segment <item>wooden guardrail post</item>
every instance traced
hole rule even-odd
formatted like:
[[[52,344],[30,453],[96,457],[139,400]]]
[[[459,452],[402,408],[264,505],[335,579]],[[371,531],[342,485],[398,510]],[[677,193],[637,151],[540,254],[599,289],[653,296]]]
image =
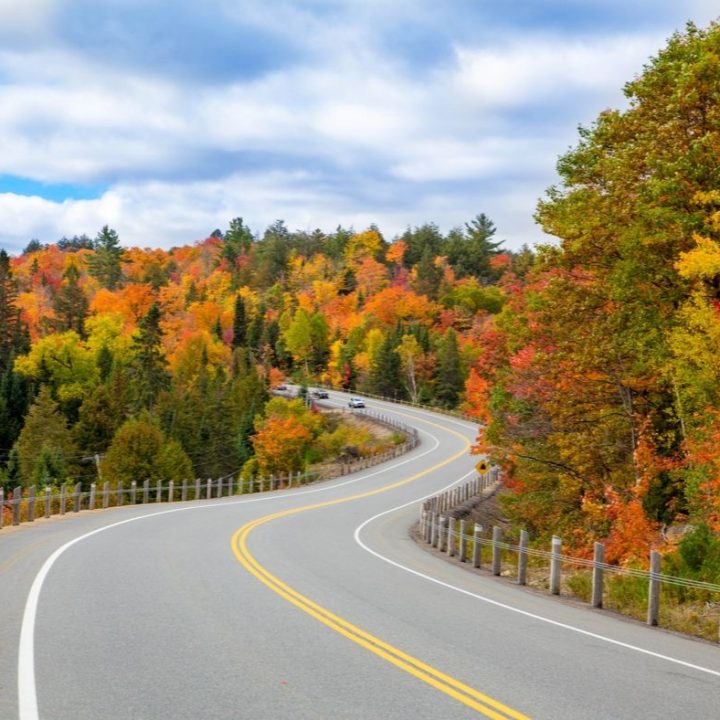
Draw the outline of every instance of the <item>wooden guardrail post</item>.
[[[183,480],[181,492],[181,501],[185,502],[186,500],[187,502],[188,487],[188,483],[187,478],[183,479]]]
[[[196,478],[195,485],[195,498],[193,499],[197,500],[200,498],[201,490],[201,482],[200,478]]]
[[[60,487],[60,515],[64,515],[66,511],[67,489],[66,485],[64,482]]]
[[[13,508],[13,526],[16,526],[20,524],[20,507],[22,495],[22,486],[16,486],[13,492],[12,506]]]
[[[527,581],[527,573],[528,555],[527,551],[529,538],[527,531],[521,529],[520,534],[518,554],[518,577],[517,581],[519,585],[526,585]]]
[[[501,567],[502,561],[500,544],[502,541],[502,529],[494,525],[492,533],[492,571],[493,575],[498,576],[501,574]]]
[[[28,497],[28,522],[33,522],[35,515],[36,488],[37,486],[33,485],[29,488]]]
[[[137,504],[137,481],[132,479],[130,490],[130,501],[133,505]]]
[[[446,541],[447,521],[446,517],[441,515],[439,518],[439,531],[438,550],[443,553],[446,549]]]
[[[467,554],[466,549],[465,535],[466,531],[466,522],[464,519],[459,522],[459,539],[458,557],[459,561],[463,563],[466,562],[466,558]]]
[[[46,519],[50,517],[51,507],[51,489],[48,485],[45,488],[45,511],[44,515]]]
[[[603,604],[603,574],[604,552],[604,544],[599,542],[594,542],[594,553],[592,579],[592,592],[591,605],[595,608],[602,608]]]
[[[455,554],[455,546],[456,524],[456,519],[452,516],[448,518],[448,530],[447,551],[447,555],[452,558]]]
[[[168,502],[172,503],[174,500],[174,481],[170,479],[169,483],[168,494]]]
[[[206,488],[207,488],[206,493],[206,499],[211,499],[212,495],[212,480],[213,479],[209,478],[207,479]]]
[[[660,583],[660,553],[657,551],[651,551],[650,560],[650,567],[648,601],[647,624],[653,626],[658,626]]]
[[[476,523],[474,526],[473,543],[473,568],[481,568],[481,551],[482,547],[481,538],[481,533],[483,529],[481,524]]]
[[[116,506],[121,507],[124,503],[124,488],[123,481],[118,480],[116,486]]]
[[[104,481],[102,490],[103,498],[103,509],[107,509],[109,506],[109,481]]]
[[[78,513],[80,509],[81,503],[81,487],[82,487],[80,482],[77,482],[74,488],[73,505],[73,512]]]
[[[96,483],[92,483],[90,487],[89,502],[89,510],[95,510],[96,492]]]
[[[162,502],[162,483],[161,479],[158,479],[156,485],[156,498],[155,502],[158,503]]]
[[[148,504],[149,502],[149,485],[150,481],[151,480],[147,479],[143,481],[143,504]]]
[[[550,579],[550,592],[554,595],[560,595],[561,573],[561,549],[562,543],[561,538],[553,535],[551,545],[551,556]]]

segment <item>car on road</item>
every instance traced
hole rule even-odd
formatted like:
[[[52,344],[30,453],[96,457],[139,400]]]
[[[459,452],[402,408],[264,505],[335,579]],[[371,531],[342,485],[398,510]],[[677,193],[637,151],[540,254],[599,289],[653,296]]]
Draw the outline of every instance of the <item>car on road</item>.
[[[318,399],[328,399],[329,395],[327,391],[323,389],[316,389],[312,391],[312,396]]]
[[[351,397],[348,403],[349,407],[354,408],[365,408],[365,403],[363,399],[358,397]]]

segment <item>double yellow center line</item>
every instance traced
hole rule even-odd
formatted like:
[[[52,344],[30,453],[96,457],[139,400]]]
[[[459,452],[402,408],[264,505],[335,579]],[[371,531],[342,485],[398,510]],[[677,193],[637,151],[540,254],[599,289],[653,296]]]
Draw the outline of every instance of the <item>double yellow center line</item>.
[[[247,547],[248,538],[254,529],[274,520],[317,509],[350,502],[385,492],[409,483],[455,460],[467,452],[467,440],[458,433],[441,428],[462,438],[466,445],[462,450],[446,460],[403,480],[372,490],[342,498],[307,505],[266,515],[243,525],[233,535],[231,543],[233,552],[238,560],[248,572],[284,599],[343,636],[408,673],[483,715],[494,720],[528,720],[527,716],[515,710],[444,673],[356,626],[309,599],[276,577],[257,561]]]

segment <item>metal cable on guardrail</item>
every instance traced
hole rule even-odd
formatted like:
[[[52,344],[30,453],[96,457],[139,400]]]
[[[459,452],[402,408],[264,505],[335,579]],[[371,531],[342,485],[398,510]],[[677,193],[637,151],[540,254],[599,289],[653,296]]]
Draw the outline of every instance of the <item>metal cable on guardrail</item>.
[[[603,570],[617,574],[640,578],[648,580],[652,577],[657,577],[662,583],[720,593],[720,584],[713,583],[652,572],[645,570],[606,563],[600,563],[588,558],[582,558],[562,554],[558,555],[546,550],[528,547],[524,548],[519,545],[502,541],[494,541],[489,538],[480,537],[476,540],[480,545],[488,547],[496,547],[500,550],[517,553],[523,552],[532,557],[536,557],[550,560],[557,557],[562,563],[590,568],[598,567]],[[455,530],[448,530],[448,536],[460,542],[475,542],[475,536],[461,533]]]
[[[613,564],[604,562],[604,544],[595,542],[593,558],[571,556],[561,552],[562,540],[553,535],[551,551],[530,546],[528,533],[521,530],[519,543],[502,540],[502,530],[496,526],[492,528],[492,538],[485,536],[487,532],[480,524],[474,524],[471,535],[467,531],[468,521],[463,518],[479,497],[487,497],[500,485],[496,467],[490,471],[465,484],[453,487],[423,502],[420,511],[419,535],[430,545],[450,557],[456,556],[460,562],[471,562],[474,568],[482,568],[483,548],[491,550],[492,559],[489,567],[494,575],[501,575],[502,555],[510,553],[517,556],[517,581],[521,586],[527,583],[528,557],[549,563],[549,575],[542,574],[551,594],[560,595],[562,566],[572,566],[589,570],[592,576],[591,606],[598,608],[603,607],[604,579],[605,573],[633,578],[647,583],[647,624],[658,625],[661,584],[707,593],[720,593],[720,584],[660,573],[660,552],[650,551],[650,570]],[[719,614],[713,608],[720,607],[720,600],[703,614]]]

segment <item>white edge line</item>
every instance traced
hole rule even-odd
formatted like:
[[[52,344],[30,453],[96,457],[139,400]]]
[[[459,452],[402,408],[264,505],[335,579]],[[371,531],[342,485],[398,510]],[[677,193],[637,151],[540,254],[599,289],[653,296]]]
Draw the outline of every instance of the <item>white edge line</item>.
[[[355,529],[354,538],[357,544],[366,551],[377,558],[397,568],[428,581],[486,603],[517,614],[614,645],[672,663],[705,673],[720,677],[720,672],[712,669],[675,658],[627,643],[533,613],[492,599],[456,586],[413,569],[395,561],[377,552],[365,544],[360,537],[360,533],[368,524],[381,517],[420,502],[444,491],[463,480],[475,472],[474,470],[433,493],[384,511],[369,518]]]
[[[256,503],[329,491],[358,482],[419,459],[435,450],[439,445],[439,440],[431,433],[424,430],[419,430],[434,440],[434,445],[421,453],[392,464],[385,463],[380,469],[345,481],[289,494],[285,492],[264,497],[241,499],[229,502],[221,499],[214,503],[187,506],[160,511],[125,519],[93,530],[69,541],[57,549],[48,557],[35,577],[28,595],[23,614],[18,651],[18,700],[19,720],[39,720],[34,658],[34,633],[39,599],[43,584],[50,570],[59,557],[73,545],[104,531],[129,523],[145,519],[174,513],[201,509],[222,508],[232,505]]]

